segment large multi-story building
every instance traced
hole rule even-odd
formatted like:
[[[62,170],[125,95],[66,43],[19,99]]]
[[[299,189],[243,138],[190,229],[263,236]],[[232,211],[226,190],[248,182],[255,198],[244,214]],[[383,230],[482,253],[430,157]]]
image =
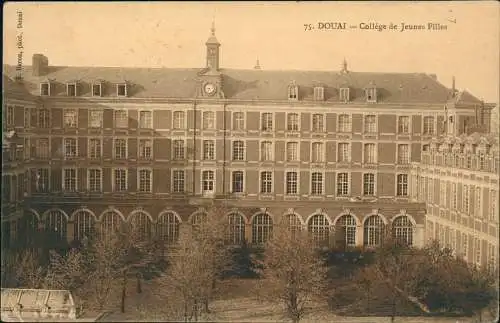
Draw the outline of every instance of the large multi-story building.
[[[415,163],[411,173],[411,196],[413,201],[427,201],[426,230],[427,239],[436,240],[464,257],[467,261],[480,265],[497,265],[498,260],[499,198],[499,152],[498,139],[496,135],[483,135],[475,133],[469,136],[463,135],[458,137],[446,136],[432,140],[423,152],[420,163]]]
[[[421,73],[363,73],[349,71],[345,60],[340,71],[275,71],[262,69],[258,64],[248,71],[220,68],[220,44],[213,29],[206,43],[206,64],[204,69],[77,67],[49,65],[47,56],[35,53],[32,66],[24,67],[22,80],[11,81],[29,93],[22,102],[4,101],[4,112],[10,122],[3,131],[15,130],[24,141],[26,173],[26,197],[24,201],[24,224],[11,224],[26,230],[39,226],[54,230],[64,239],[79,239],[96,222],[106,228],[127,221],[138,224],[147,233],[154,231],[169,241],[175,240],[184,223],[195,223],[204,209],[198,205],[207,199],[230,201],[232,209],[230,219],[233,241],[263,242],[274,225],[284,219],[291,225],[305,227],[318,239],[350,246],[379,244],[383,226],[392,226],[394,233],[416,245],[424,243],[425,203],[409,201],[409,176],[411,163],[420,161],[422,145],[436,135],[445,132],[460,134],[475,129],[488,131],[490,107],[468,93],[446,88],[434,76]],[[15,66],[4,66],[4,75],[13,80],[18,73]]]

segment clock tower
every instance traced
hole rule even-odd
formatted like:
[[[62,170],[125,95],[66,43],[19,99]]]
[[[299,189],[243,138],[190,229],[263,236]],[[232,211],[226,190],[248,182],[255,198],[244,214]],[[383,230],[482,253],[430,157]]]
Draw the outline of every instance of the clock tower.
[[[219,58],[220,44],[215,36],[215,22],[213,22],[212,25],[211,31],[211,35],[207,41],[206,44],[207,53],[206,56],[206,67],[210,69],[219,70]]]
[[[214,98],[225,98],[222,89],[222,75],[219,69],[219,62],[220,44],[215,35],[215,24],[213,21],[211,29],[211,35],[206,43],[206,67],[198,73],[197,82],[198,80],[197,97]]]

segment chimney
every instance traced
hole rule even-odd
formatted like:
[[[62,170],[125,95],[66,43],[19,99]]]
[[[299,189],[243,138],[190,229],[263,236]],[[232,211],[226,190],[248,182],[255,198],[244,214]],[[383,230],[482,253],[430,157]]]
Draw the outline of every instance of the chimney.
[[[260,63],[258,58],[256,61],[256,65],[254,67],[255,70],[260,70],[261,68]]]
[[[48,59],[45,55],[41,54],[33,54],[32,61],[32,70],[33,76],[43,76],[47,74],[48,72]]]

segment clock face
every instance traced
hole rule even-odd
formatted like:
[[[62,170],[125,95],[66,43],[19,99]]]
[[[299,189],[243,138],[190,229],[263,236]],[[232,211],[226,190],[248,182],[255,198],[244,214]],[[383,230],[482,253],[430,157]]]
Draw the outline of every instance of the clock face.
[[[214,94],[216,89],[215,85],[211,83],[207,83],[204,88],[205,92],[210,95]]]

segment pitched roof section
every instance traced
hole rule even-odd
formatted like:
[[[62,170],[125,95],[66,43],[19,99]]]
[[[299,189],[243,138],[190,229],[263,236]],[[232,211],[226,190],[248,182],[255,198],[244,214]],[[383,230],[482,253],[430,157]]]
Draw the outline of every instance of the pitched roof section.
[[[287,100],[287,89],[291,81],[295,81],[299,88],[299,101],[313,101],[313,86],[319,83],[325,86],[325,102],[339,102],[339,88],[349,86],[353,102],[365,102],[364,88],[369,84],[374,84],[377,89],[377,102],[412,103],[444,103],[449,99],[450,90],[430,76],[422,73],[367,73],[355,72],[343,73],[337,72],[289,70],[285,71],[221,69],[223,80],[223,91],[226,99],[257,100]],[[66,96],[66,84],[76,80],[80,83],[78,96],[91,97],[91,84],[104,79],[104,96],[116,96],[116,85],[125,81],[129,84],[129,96],[145,98],[194,98],[200,77],[198,73],[202,69],[139,68],[97,67],[50,67],[47,75],[38,77],[32,76],[31,66],[25,66],[23,75],[25,88],[34,95],[39,95],[40,83],[49,80],[55,85],[51,88],[51,96]],[[16,75],[15,66],[4,65],[4,74],[12,78]]]

